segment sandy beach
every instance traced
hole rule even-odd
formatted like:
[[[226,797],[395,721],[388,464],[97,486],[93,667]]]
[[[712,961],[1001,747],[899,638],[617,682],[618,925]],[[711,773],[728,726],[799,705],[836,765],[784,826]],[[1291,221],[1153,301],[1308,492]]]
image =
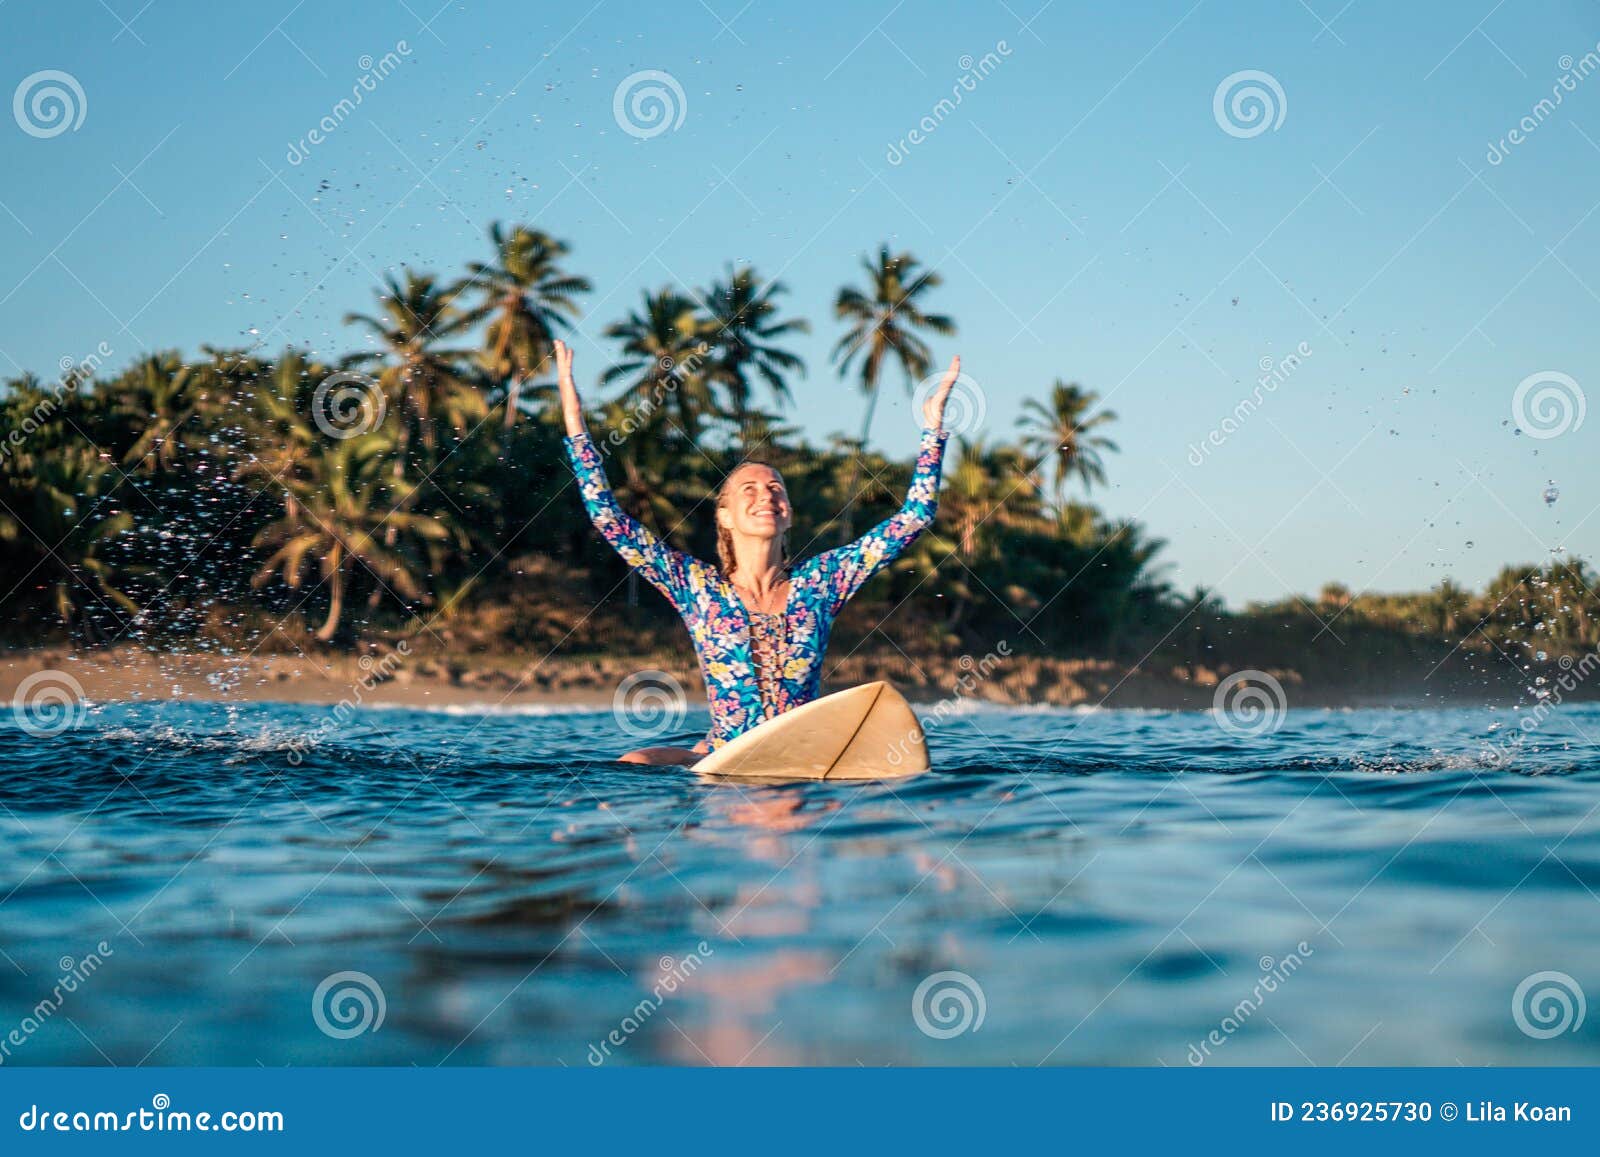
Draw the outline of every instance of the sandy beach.
[[[238,657],[196,653],[158,653],[130,646],[107,650],[45,649],[9,652],[0,659],[0,696],[11,701],[29,678],[53,671],[67,675],[90,701],[177,699],[208,701],[326,703],[449,708],[608,705],[628,676],[663,670],[681,685],[691,707],[702,703],[700,675],[685,656],[669,654],[617,657],[474,655],[456,658],[375,650],[363,655],[324,653]],[[828,690],[885,678],[918,704],[958,697],[999,704],[1193,710],[1210,709],[1219,683],[1234,671],[1197,666],[1136,667],[1108,660],[1013,656],[985,667],[968,656],[921,660],[893,653],[852,655],[828,666]],[[1401,669],[1384,677],[1337,683],[1310,681],[1292,668],[1266,671],[1281,684],[1290,707],[1415,707],[1483,703],[1508,705],[1520,700],[1520,681],[1506,673],[1463,670],[1458,667]]]

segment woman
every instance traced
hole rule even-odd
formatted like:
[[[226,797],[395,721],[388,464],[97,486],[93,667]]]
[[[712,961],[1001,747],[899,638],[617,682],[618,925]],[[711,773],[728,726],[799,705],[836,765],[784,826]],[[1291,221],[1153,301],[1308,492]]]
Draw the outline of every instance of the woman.
[[[608,486],[599,455],[588,434],[572,374],[572,349],[560,341],[554,344],[569,455],[590,520],[625,561],[668,598],[689,629],[705,683],[713,730],[696,748],[652,747],[626,753],[622,762],[684,766],[766,720],[815,699],[820,694],[822,661],[833,622],[845,602],[870,578],[901,553],[934,519],[944,443],[942,412],[961,365],[958,356],[924,404],[924,427],[910,491],[901,510],[851,544],[791,565],[786,549],[792,511],[780,473],[768,465],[746,460],[725,479],[716,496],[718,566],[704,563],[668,546],[621,509]]]

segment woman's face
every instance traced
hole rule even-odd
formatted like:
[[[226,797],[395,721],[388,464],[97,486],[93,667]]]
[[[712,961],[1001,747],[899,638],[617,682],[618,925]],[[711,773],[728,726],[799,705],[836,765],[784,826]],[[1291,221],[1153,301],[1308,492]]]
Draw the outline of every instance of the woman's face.
[[[776,470],[764,465],[747,464],[738,468],[725,484],[725,500],[718,511],[719,524],[737,534],[755,538],[776,538],[791,527],[792,514],[783,480]]]

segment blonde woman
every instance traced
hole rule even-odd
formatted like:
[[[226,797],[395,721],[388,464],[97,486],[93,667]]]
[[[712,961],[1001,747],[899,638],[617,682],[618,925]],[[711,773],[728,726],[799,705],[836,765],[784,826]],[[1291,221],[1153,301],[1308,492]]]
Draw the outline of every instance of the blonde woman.
[[[922,436],[910,489],[899,511],[848,545],[793,563],[786,545],[793,514],[782,477],[774,467],[755,461],[743,461],[724,481],[716,497],[718,561],[711,565],[670,547],[621,509],[609,488],[597,450],[589,436],[572,374],[573,352],[563,341],[554,343],[568,454],[591,522],[624,560],[667,597],[689,630],[704,681],[712,720],[712,730],[696,748],[652,747],[626,753],[622,762],[685,766],[760,723],[819,697],[822,664],[833,622],[845,603],[865,582],[903,552],[934,519],[946,433],[941,427],[945,403],[960,371],[960,357],[954,358],[940,383],[924,402]]]

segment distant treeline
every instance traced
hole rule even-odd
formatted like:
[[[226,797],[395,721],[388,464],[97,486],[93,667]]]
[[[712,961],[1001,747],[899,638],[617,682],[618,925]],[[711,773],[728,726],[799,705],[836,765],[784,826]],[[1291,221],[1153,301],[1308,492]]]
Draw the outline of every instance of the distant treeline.
[[[580,314],[590,281],[568,269],[569,246],[533,228],[493,226],[487,256],[455,281],[409,269],[380,287],[377,312],[345,319],[370,339],[359,352],[321,362],[305,352],[203,347],[199,358],[159,353],[115,373],[94,355],[52,380],[11,379],[0,395],[0,619],[12,645],[58,640],[251,650],[409,635],[488,646],[589,646],[624,624],[671,626],[664,602],[646,596],[587,525],[565,461],[550,349]],[[1013,440],[959,434],[949,451],[937,525],[852,605],[849,623],[910,649],[1007,639],[1014,650],[1137,655],[1153,649],[1184,662],[1209,663],[1266,625],[1294,620],[1337,635],[1340,626],[1531,653],[1594,647],[1600,613],[1592,574],[1577,560],[1505,570],[1482,595],[1445,583],[1421,595],[1355,597],[1333,585],[1316,598],[1229,614],[1204,590],[1182,595],[1162,579],[1161,544],[1135,522],[1108,518],[1087,500],[1116,448],[1103,431],[1115,418],[1093,393],[1059,379],[1026,403]],[[715,557],[708,495],[737,461],[753,454],[782,470],[798,518],[791,539],[800,554],[828,548],[895,509],[911,468],[870,448],[872,409],[886,381],[914,388],[936,370],[928,339],[956,333],[956,321],[929,308],[939,275],[883,245],[835,296],[833,365],[863,393],[861,434],[813,445],[781,419],[807,369],[785,343],[811,324],[783,312],[784,285],[732,265],[694,293],[671,287],[643,293],[637,309],[603,329],[617,353],[601,378],[590,423],[620,501],[659,535],[704,557]]]

